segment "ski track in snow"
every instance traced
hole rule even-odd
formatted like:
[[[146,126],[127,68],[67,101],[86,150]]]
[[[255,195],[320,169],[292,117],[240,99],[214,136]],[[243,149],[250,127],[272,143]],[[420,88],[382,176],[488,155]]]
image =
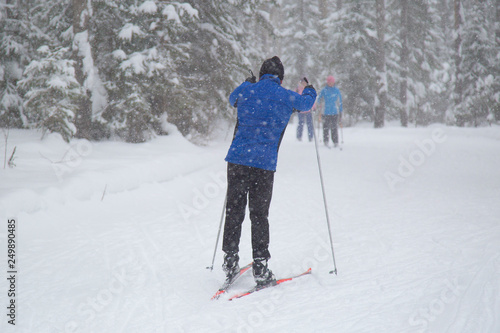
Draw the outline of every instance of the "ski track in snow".
[[[216,141],[205,147],[194,147],[177,134],[135,146],[116,142],[92,143],[89,154],[80,154],[60,181],[47,158],[57,161],[71,147],[53,135],[39,142],[31,131],[13,131],[10,145],[18,145],[17,168],[1,171],[0,205],[2,221],[15,216],[19,222],[19,248],[18,315],[16,328],[7,325],[5,317],[0,324],[1,332],[458,332],[500,332],[500,316],[500,128],[461,129],[433,125],[428,128],[408,129],[393,127],[377,130],[361,126],[345,129],[343,151],[319,146],[333,237],[338,275],[327,274],[333,267],[314,144],[295,140],[295,125],[290,125],[281,147],[270,214],[272,269],[278,279],[313,267],[313,274],[230,302],[225,295],[218,302],[209,300],[224,280],[220,242],[213,272],[204,268],[211,263],[225,192],[225,156],[229,142]],[[243,265],[251,261],[250,223],[246,217],[239,251]],[[249,289],[254,284],[251,272],[246,272],[230,290],[229,295]],[[0,285],[2,303],[6,304],[7,283],[5,279]],[[420,147],[434,139],[434,148],[425,153]],[[6,247],[6,228],[0,229],[2,249]],[[401,178],[391,185],[386,176],[388,172]],[[414,163],[412,170],[400,166],[411,158]]]

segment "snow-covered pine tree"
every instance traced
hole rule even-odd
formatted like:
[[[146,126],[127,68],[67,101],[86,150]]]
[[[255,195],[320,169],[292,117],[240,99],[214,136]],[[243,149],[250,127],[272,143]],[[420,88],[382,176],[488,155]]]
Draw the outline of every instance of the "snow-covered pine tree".
[[[190,5],[179,3],[168,3],[157,1],[124,1],[107,0],[96,3],[93,17],[92,30],[96,37],[91,40],[95,49],[100,51],[100,59],[97,63],[100,71],[104,74],[106,87],[109,97],[109,104],[103,116],[108,120],[112,131],[129,142],[141,142],[162,131],[160,124],[160,115],[175,108],[172,102],[176,100],[178,91],[183,91],[177,72],[179,59],[188,57],[185,42],[177,38],[185,28],[185,23],[196,19],[197,13]]]
[[[494,26],[495,30],[495,46],[496,54],[493,60],[494,62],[494,73],[493,73],[495,80],[493,84],[493,93],[494,91],[493,99],[495,103],[493,107],[490,111],[490,115],[488,116],[488,120],[490,123],[494,121],[500,121],[500,1],[496,0],[494,3],[495,22]]]
[[[320,14],[317,1],[295,0],[297,1],[284,2],[281,7],[282,12],[285,13],[283,29],[280,33],[283,40],[283,54],[282,58],[285,68],[285,82],[291,89],[295,89],[300,78],[305,76],[310,78],[312,83],[318,84],[325,82],[321,78],[322,66],[318,62],[320,51],[319,45],[321,41],[321,37],[319,33],[320,21]]]
[[[48,46],[43,46],[38,49],[39,54],[41,55],[40,60],[33,60],[26,68],[24,72],[23,79],[18,82],[18,86],[24,93],[25,98],[24,103],[24,109],[29,125],[36,128],[40,128],[46,131],[59,133],[67,142],[75,134],[76,130],[74,123],[74,116],[82,99],[86,97],[85,91],[75,78],[74,62],[69,59],[69,49],[60,47],[53,50]]]
[[[435,35],[432,42],[434,54],[437,59],[438,65],[433,70],[430,83],[430,88],[432,93],[430,97],[431,104],[434,111],[434,121],[439,122],[445,122],[448,109],[453,106],[449,104],[453,99],[453,22],[453,5],[451,0],[434,0],[430,2],[431,19],[434,24],[433,34]]]
[[[92,2],[87,0],[71,0],[71,6],[72,12],[71,39],[72,58],[74,61],[77,81],[85,88],[87,97],[82,100],[75,119],[75,125],[77,129],[76,136],[81,138],[92,139],[97,139],[105,136],[105,132],[102,127],[104,122],[101,115],[107,102],[107,94],[99,75],[99,71],[95,64],[95,58],[99,54],[92,48],[91,39],[90,22],[93,15],[93,11]]]
[[[255,14],[246,18],[245,26],[251,27],[251,28],[255,33],[256,38],[252,42],[252,46],[255,52],[251,52],[248,56],[252,64],[258,64],[264,60],[264,59],[275,55],[282,56],[282,39],[280,33],[283,22],[282,16],[283,14],[279,6],[277,6],[273,1],[268,2],[264,2],[255,10]]]
[[[30,31],[26,16],[28,8],[25,3],[15,1],[3,0],[0,3],[0,127],[22,127],[25,121],[22,108],[22,96],[17,88],[17,82],[21,79],[24,66],[28,63],[31,58],[29,41]]]
[[[334,31],[334,27],[342,25],[337,15],[334,21],[332,15],[342,12],[342,6],[333,6],[328,0],[318,0],[318,6],[319,14],[317,18],[317,26],[319,37],[318,44],[313,46],[317,51],[317,58],[315,62],[319,69],[318,77],[315,80],[319,88],[325,84],[325,77],[329,75],[335,75],[340,80],[341,70],[334,71],[331,67],[333,65],[332,58],[344,59],[344,57],[338,55],[344,50],[338,48],[336,53],[330,53],[328,47],[330,42],[334,40],[337,45],[339,41],[332,38],[332,34]]]
[[[425,125],[440,118],[440,114],[436,113],[433,103],[434,97],[445,89],[438,79],[442,67],[439,55],[444,42],[443,33],[439,31],[439,18],[436,6],[431,6],[432,2],[419,0],[415,1],[396,1],[394,10],[400,12],[400,24],[393,24],[392,28],[396,27],[399,32],[400,49],[398,62],[400,75],[392,76],[391,81],[398,85],[400,89],[390,89],[391,95],[394,90],[399,94],[397,107],[400,111],[403,126],[405,125],[404,118],[406,117],[416,125]]]
[[[249,21],[255,18],[254,13],[261,0],[201,1],[192,0],[187,1],[198,13],[198,19],[187,25],[188,29],[180,33],[178,40],[184,42],[189,48],[189,57],[182,59],[177,71],[181,76],[184,89],[184,95],[179,95],[181,104],[171,111],[167,118],[176,125],[184,135],[208,134],[220,118],[234,119],[234,111],[226,100],[229,93],[249,75],[247,69],[253,65],[252,60],[263,54],[257,55],[259,47],[255,47],[257,41],[251,28],[254,24]]]
[[[409,23],[409,0],[401,0],[400,3],[400,45],[401,45],[399,62],[400,68],[399,96],[400,122],[403,127],[408,127],[408,91],[407,93],[408,85],[409,57],[409,45],[408,43],[410,30]]]
[[[463,99],[458,114],[456,114],[458,125],[470,125],[477,126],[485,121],[489,114],[489,110],[495,106],[496,102],[494,98],[495,77],[494,77],[496,58],[497,54],[494,31],[487,22],[491,22],[489,12],[488,1],[476,1],[469,4],[465,12],[465,16],[462,39],[463,38],[461,51],[462,53],[463,93]]]
[[[385,0],[376,0],[376,29],[377,33],[376,42],[375,67],[376,73],[376,90],[374,108],[374,127],[379,128],[383,127],[385,123],[385,116],[387,104],[388,86],[386,55],[386,32],[387,28],[386,17],[386,7]]]
[[[361,120],[373,121],[373,112],[375,89],[375,39],[376,35],[374,17],[375,7],[356,1],[344,1],[340,9],[329,2],[320,11],[324,13],[327,8],[329,15],[320,22],[324,25],[323,42],[320,47],[316,46],[320,51],[320,60],[319,65],[323,67],[321,86],[325,84],[324,78],[328,75],[334,75],[343,96],[344,111],[349,117],[344,116],[343,121],[349,124],[354,124]]]
[[[24,97],[17,83],[21,79],[25,79],[23,72],[32,59],[37,59],[44,55],[36,54],[36,50],[43,45],[50,45],[54,49],[61,46],[61,34],[70,26],[68,13],[69,1],[47,0],[17,1],[5,0],[0,2],[0,20],[4,21],[0,25],[0,67],[3,67],[3,80],[0,80],[0,90],[1,100],[6,103],[0,102],[0,114],[9,116],[14,122],[14,126],[38,126],[27,119],[23,114]]]
[[[453,94],[454,106],[448,109],[446,116],[446,122],[449,124],[455,124],[457,120],[456,118],[456,114],[461,108],[463,97],[463,86],[462,63],[462,55],[461,53],[462,45],[463,21],[462,14],[463,16],[461,0],[453,0],[454,17],[453,24],[453,48],[454,70],[454,78],[453,82],[454,90]]]

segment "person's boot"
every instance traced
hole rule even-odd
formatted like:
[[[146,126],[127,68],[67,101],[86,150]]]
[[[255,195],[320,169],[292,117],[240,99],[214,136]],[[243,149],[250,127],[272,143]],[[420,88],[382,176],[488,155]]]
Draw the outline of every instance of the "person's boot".
[[[239,258],[238,253],[226,253],[224,256],[223,270],[225,273],[227,278],[229,279],[233,277],[237,274],[238,274],[240,270],[239,263]]]
[[[253,271],[254,279],[257,285],[260,286],[264,286],[270,284],[271,284],[276,281],[275,277],[271,270],[269,270],[268,265],[267,259],[263,258],[255,258],[253,264]]]

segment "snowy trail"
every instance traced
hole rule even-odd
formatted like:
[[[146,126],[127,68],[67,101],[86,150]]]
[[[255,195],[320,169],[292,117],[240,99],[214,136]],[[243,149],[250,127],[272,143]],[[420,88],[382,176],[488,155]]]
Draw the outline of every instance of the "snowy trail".
[[[68,147],[56,140],[21,144],[18,168],[10,170],[8,179],[3,174],[0,201],[2,220],[15,216],[20,222],[20,272],[18,325],[14,329],[3,320],[0,324],[2,332],[415,332],[500,332],[500,199],[500,128],[463,129],[434,126],[423,129],[388,128],[380,130],[360,127],[344,129],[344,151],[320,148],[339,276],[327,274],[333,267],[314,147],[312,143],[296,142],[292,125],[287,131],[281,148],[270,215],[271,229],[271,267],[279,278],[312,267],[313,275],[230,302],[209,300],[223,280],[220,242],[213,273],[204,268],[211,262],[225,191],[225,156],[228,142],[216,142],[205,148],[191,146],[178,136],[162,138],[141,146],[112,143],[93,144],[92,151],[59,182],[47,161],[37,155],[39,151],[59,156]],[[249,224],[245,221],[239,255],[243,263],[251,262]],[[246,290],[253,285],[251,272],[239,280],[230,293]],[[3,304],[7,288],[5,281],[0,284]],[[103,199],[103,184],[112,184]],[[25,200],[35,199],[35,203],[19,202],[25,193]],[[5,231],[1,229],[2,245],[5,249]],[[34,169],[41,170],[37,177],[31,176]]]

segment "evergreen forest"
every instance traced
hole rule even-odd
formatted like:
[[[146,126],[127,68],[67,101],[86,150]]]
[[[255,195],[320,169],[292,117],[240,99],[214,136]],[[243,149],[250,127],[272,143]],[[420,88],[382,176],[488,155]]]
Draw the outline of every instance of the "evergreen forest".
[[[42,133],[57,132],[67,141],[74,137],[95,140],[115,138],[128,142],[144,142],[157,135],[167,135],[172,123],[185,137],[201,143],[223,124],[235,123],[235,109],[228,104],[228,96],[252,71],[256,74],[265,59],[278,54],[286,68],[283,86],[294,90],[300,77],[306,76],[317,89],[323,88],[327,75],[333,75],[344,98],[344,126],[354,126],[360,122],[369,122],[379,129],[388,121],[398,121],[403,127],[428,125],[435,122],[456,126],[487,126],[500,120],[500,0],[240,0],[198,0],[176,1],[150,0],[0,0],[0,128],[40,129]]]

